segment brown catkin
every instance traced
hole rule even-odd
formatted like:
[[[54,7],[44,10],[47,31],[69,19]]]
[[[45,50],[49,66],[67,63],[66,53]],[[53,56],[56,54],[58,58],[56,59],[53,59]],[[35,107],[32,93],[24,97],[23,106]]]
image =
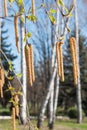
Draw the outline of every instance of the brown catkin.
[[[2,78],[2,71],[1,73],[2,69],[0,65],[0,81]]]
[[[14,19],[14,23],[15,33],[16,45],[18,52],[20,52],[19,42],[18,29],[18,16],[15,16]]]
[[[0,80],[2,80],[2,88],[4,85],[5,79],[4,74],[4,70],[2,66],[0,64]]]
[[[58,72],[59,78],[61,76],[60,67],[60,58],[59,47],[59,43],[56,43],[56,54],[57,62]]]
[[[35,17],[35,0],[32,0],[32,13]]]
[[[77,65],[76,60],[77,62],[76,51],[76,45],[75,47],[76,42],[72,39],[74,38],[72,36],[69,40],[70,42],[70,46],[72,59],[73,68],[74,82],[75,86],[77,83],[77,68],[78,70],[76,63]]]
[[[59,44],[59,48],[60,60],[60,67],[61,77],[61,81],[64,81],[64,72],[63,61],[63,57],[62,48],[62,44],[64,43],[60,42]]]
[[[12,129],[15,130],[16,129],[15,120],[15,108],[13,106],[12,111]]]
[[[1,72],[1,78],[3,86],[4,86],[5,80],[4,69],[2,67]]]
[[[28,44],[26,44],[25,47],[25,54],[26,60],[27,72],[28,77],[30,85],[31,87],[33,83],[32,81],[32,77],[31,66],[31,59],[30,48]]]
[[[1,78],[0,81],[0,97],[3,98],[3,84]]]
[[[19,99],[17,93],[14,97],[15,105],[16,103],[15,108],[15,114],[18,118],[19,116],[19,104],[18,106],[19,102]]]
[[[4,0],[4,14],[6,18],[8,15],[7,4],[7,0]]]
[[[63,64],[63,60],[62,47],[63,42],[59,42],[57,43],[56,44],[56,54],[58,67],[58,74],[62,82],[63,80],[64,82],[64,71]]]
[[[33,83],[35,80],[35,76],[34,71],[34,67],[33,54],[33,48],[31,44],[28,46],[30,47],[30,51],[31,61],[31,69],[32,81]]]
[[[77,52],[76,44],[76,40],[73,36],[72,38],[72,41],[74,45],[75,57],[76,70],[77,76],[78,78],[78,65]]]

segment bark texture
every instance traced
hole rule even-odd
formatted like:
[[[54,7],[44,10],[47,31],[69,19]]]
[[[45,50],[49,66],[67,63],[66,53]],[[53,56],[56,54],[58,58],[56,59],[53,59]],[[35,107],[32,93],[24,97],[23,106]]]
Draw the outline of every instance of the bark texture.
[[[81,86],[80,73],[79,59],[79,39],[78,26],[78,18],[77,5],[77,1],[79,0],[75,1],[77,0],[74,0],[75,10],[75,22],[76,26],[75,24],[76,28],[76,37],[77,51],[78,65],[78,82],[77,80],[78,83],[76,88],[77,98],[77,104],[78,114],[77,123],[81,123],[82,121],[82,107],[81,94]]]
[[[22,124],[26,124],[27,120],[27,114],[26,109],[27,105],[26,92],[27,87],[25,86],[27,86],[26,79],[26,63],[24,50],[25,46],[24,38],[25,36],[25,30],[24,25],[21,21],[20,25],[21,27],[21,67],[22,75],[22,79],[23,89],[22,87],[23,94],[21,98],[22,98],[21,101],[22,105],[20,113],[21,121]]]

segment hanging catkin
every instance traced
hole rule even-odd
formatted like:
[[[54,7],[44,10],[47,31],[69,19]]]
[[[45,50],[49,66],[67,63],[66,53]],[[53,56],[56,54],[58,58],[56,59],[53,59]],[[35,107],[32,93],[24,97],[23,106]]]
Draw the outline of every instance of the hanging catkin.
[[[3,98],[3,92],[4,80],[5,80],[4,77],[4,70],[0,64],[0,97]]]
[[[15,114],[18,118],[19,116],[19,104],[18,106],[19,102],[19,99],[17,93],[14,97],[15,105]]]
[[[1,72],[1,78],[3,86],[4,86],[5,79],[4,70],[2,67]]]
[[[58,74],[62,82],[63,80],[64,82],[64,71],[63,64],[63,60],[62,47],[63,42],[58,42],[56,45],[56,54],[58,67]]]
[[[13,106],[12,111],[12,126],[13,130],[17,129],[16,128],[15,123],[15,108]]]
[[[33,83],[35,80],[35,76],[34,71],[34,67],[33,54],[33,48],[31,44],[28,46],[30,47],[30,51],[31,63],[31,69],[32,81]]]
[[[59,43],[56,43],[56,54],[57,62],[58,72],[59,78],[61,76],[60,67],[60,58],[59,47]]]
[[[3,98],[3,84],[1,78],[0,81],[0,97]]]
[[[61,81],[64,81],[64,70],[63,63],[63,59],[62,46],[63,42],[59,42],[59,47],[60,59],[60,67],[61,77]]]
[[[0,81],[2,78],[2,74],[1,69],[2,71],[1,65],[0,68]]]
[[[77,78],[78,76],[78,65],[77,52],[76,43],[76,39],[73,37],[72,36],[72,41],[74,45],[75,54],[75,58],[76,68]]]
[[[77,55],[76,46],[76,42],[74,37],[72,37],[68,40],[70,41],[70,46],[72,59],[73,68],[74,82],[75,86],[77,84],[77,80],[78,72],[78,66],[77,57],[76,53]]]
[[[15,16],[14,19],[14,23],[15,33],[16,45],[18,52],[20,52],[19,42],[18,29],[18,16]]]
[[[25,54],[26,60],[27,72],[28,77],[30,85],[31,87],[33,83],[32,80],[32,76],[31,63],[31,57],[30,48],[28,44],[26,44],[25,47]]]
[[[7,5],[7,0],[4,0],[4,14],[6,18],[8,16]]]
[[[32,13],[35,17],[35,0],[32,0]]]

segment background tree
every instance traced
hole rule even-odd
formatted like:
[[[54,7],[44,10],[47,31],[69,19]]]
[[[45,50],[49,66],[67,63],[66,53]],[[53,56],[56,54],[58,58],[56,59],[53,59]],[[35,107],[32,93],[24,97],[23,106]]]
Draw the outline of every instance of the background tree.
[[[13,48],[12,43],[7,43],[8,38],[9,37],[5,35],[8,34],[8,29],[5,30],[4,27],[5,29],[5,24],[6,23],[2,22],[1,31],[1,47],[2,51],[6,54],[7,58],[13,62],[17,57],[18,55],[14,52]],[[4,66],[6,70],[8,70],[8,66],[9,67],[6,60],[5,61],[4,57],[2,61]],[[15,70],[15,65],[14,68]]]

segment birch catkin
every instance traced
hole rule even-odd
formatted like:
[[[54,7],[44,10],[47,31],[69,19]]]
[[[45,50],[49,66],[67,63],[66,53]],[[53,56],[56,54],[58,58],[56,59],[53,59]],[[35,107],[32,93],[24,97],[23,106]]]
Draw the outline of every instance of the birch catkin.
[[[78,76],[78,64],[77,51],[76,44],[76,40],[73,36],[72,38],[72,41],[74,45],[74,50],[75,50],[74,54],[75,52],[75,60],[76,68],[77,78]]]
[[[32,0],[32,13],[35,17],[35,0]]]
[[[3,98],[3,86],[1,78],[0,81],[0,97]]]
[[[18,52],[20,52],[19,42],[18,29],[18,16],[15,16],[14,19],[14,23],[15,33],[16,45]]]
[[[15,114],[18,118],[19,114],[19,107],[18,103],[19,105],[19,100],[18,95],[16,95],[14,96],[15,106]]]
[[[6,18],[8,15],[7,4],[7,0],[4,0],[4,14]]]
[[[64,81],[64,74],[63,61],[63,57],[62,48],[62,44],[64,43],[60,42],[59,44],[59,48],[60,58],[60,65],[61,77],[61,81]]]
[[[4,70],[2,67],[1,72],[1,78],[3,86],[4,86],[5,79]]]
[[[0,97],[3,98],[3,92],[4,80],[5,80],[4,77],[4,70],[0,64]]]
[[[34,67],[33,54],[33,48],[31,44],[28,46],[30,47],[30,51],[31,63],[31,69],[32,81],[33,83],[35,80],[35,76],[34,71]]]
[[[61,76],[60,67],[60,58],[59,47],[59,43],[56,43],[56,54],[57,62],[58,72],[59,78]]]
[[[30,48],[28,44],[26,45],[25,46],[25,54],[26,60],[27,72],[28,77],[30,85],[32,86],[33,81],[32,83],[32,77],[31,64],[31,59]]]
[[[78,70],[77,56],[76,53],[77,55],[76,48],[76,42],[74,37],[72,37],[69,39],[71,52],[72,60],[73,68],[74,82],[75,86],[77,84]]]
[[[15,123],[15,108],[13,106],[12,111],[12,126],[13,130],[17,129],[16,128]]]
[[[56,44],[56,54],[58,67],[58,74],[62,82],[63,80],[64,82],[64,71],[63,64],[63,60],[62,47],[63,42],[59,42],[57,43]]]

